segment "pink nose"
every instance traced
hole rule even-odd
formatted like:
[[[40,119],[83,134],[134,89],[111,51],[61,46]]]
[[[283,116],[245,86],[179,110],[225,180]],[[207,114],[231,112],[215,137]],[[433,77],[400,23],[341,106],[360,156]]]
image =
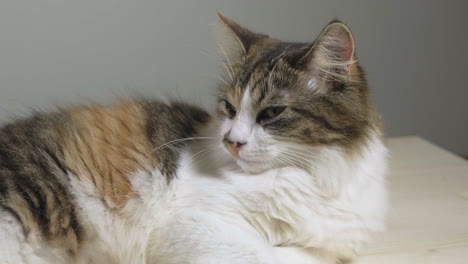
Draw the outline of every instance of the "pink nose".
[[[246,142],[238,142],[232,141],[228,139],[224,139],[225,143],[226,144],[228,149],[234,157],[239,157],[239,152],[242,146],[246,144]]]

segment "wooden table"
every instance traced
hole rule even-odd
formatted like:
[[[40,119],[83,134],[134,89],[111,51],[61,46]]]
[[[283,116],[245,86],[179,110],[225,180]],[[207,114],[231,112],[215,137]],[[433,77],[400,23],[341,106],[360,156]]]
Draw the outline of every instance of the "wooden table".
[[[374,241],[355,263],[362,264],[437,264],[468,264],[468,162],[418,137],[403,137],[388,139],[388,145],[391,153],[389,182],[390,186],[391,206],[389,213],[387,232],[375,235]]]

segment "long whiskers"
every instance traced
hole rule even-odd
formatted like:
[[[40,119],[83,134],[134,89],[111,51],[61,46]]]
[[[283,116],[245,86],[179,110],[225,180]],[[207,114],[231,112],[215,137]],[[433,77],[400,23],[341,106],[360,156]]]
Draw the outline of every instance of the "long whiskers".
[[[192,156],[192,163],[188,170],[192,170],[194,168],[199,164],[206,160],[206,159],[210,158],[210,154],[218,148],[220,146],[213,145],[212,146],[207,148],[203,150],[198,152]],[[217,159],[219,157],[215,156],[211,156],[211,158]]]
[[[287,156],[280,156],[275,158],[274,157],[274,161],[276,161],[280,163],[281,164],[285,164],[286,166],[290,166],[295,168],[298,169],[297,165],[295,164],[294,160]]]
[[[311,155],[310,154],[306,154],[292,150],[284,150],[283,152],[284,154],[292,156],[300,159],[306,163],[309,163],[314,161],[318,161],[321,159],[317,156]]]
[[[225,67],[227,72],[229,75],[231,79],[231,81],[234,81],[234,70],[232,66],[231,62],[228,56],[227,55],[226,51],[224,49],[220,44],[219,47],[219,48],[222,52],[225,57],[228,64],[228,66],[225,65],[227,64],[223,62],[224,67]],[[229,69],[228,67],[229,65]]]
[[[225,85],[229,86],[231,84],[222,77],[218,75],[214,75],[217,76],[215,77],[222,81]]]
[[[282,150],[282,153],[287,157],[298,163],[300,164],[298,165],[307,165],[311,163],[312,162],[316,162],[321,160],[321,158],[310,151],[302,148],[296,147],[298,148],[292,149],[286,148]],[[297,150],[302,150],[300,151]]]
[[[152,152],[156,151],[162,148],[170,146],[178,143],[187,141],[192,140],[205,139],[205,140],[209,139],[213,139],[216,137],[191,137],[189,138],[183,138],[170,141],[163,144],[155,148]]]

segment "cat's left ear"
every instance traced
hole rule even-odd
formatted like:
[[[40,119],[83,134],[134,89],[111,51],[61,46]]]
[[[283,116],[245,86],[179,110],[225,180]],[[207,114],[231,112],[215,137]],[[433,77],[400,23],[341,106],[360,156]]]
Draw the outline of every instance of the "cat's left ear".
[[[354,52],[354,43],[351,31],[349,29],[345,24],[339,21],[333,21],[327,26],[325,28],[314,43],[312,52],[316,63],[322,62],[325,65],[349,66],[353,62]]]
[[[231,62],[238,62],[247,55],[251,52],[253,46],[259,41],[263,38],[268,36],[264,35],[255,33],[243,27],[234,21],[218,13],[218,16],[220,21],[217,36],[218,47],[223,55]]]
[[[334,21],[327,25],[312,45],[307,49],[295,54],[293,52],[289,58],[293,65],[298,65],[304,69],[306,73],[305,80],[307,86],[320,92],[325,92],[331,89],[330,85],[339,83],[343,83],[349,80],[350,67],[356,62],[354,54],[354,43],[351,31],[344,23],[338,21]]]

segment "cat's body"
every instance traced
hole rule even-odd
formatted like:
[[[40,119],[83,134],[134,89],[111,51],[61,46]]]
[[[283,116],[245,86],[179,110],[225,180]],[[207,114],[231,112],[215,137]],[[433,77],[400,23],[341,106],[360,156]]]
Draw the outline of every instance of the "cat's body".
[[[89,246],[90,254],[98,257],[100,245],[106,248],[105,238],[126,230],[123,226],[118,226],[119,221],[138,227],[140,223],[131,220],[131,215],[124,212],[128,202],[138,196],[131,182],[136,174],[145,172],[158,171],[161,175],[160,184],[169,184],[175,176],[180,153],[174,148],[155,149],[160,145],[178,139],[193,136],[196,131],[196,127],[208,122],[209,115],[201,109],[181,104],[170,106],[156,102],[125,101],[111,106],[93,105],[64,110],[54,114],[38,114],[32,118],[18,121],[0,129],[0,242],[1,246],[0,259],[14,258],[10,263],[20,263],[17,258],[22,254],[25,260],[36,255],[49,257],[54,252],[56,258],[64,260],[81,257]],[[110,232],[101,237],[93,231]],[[92,240],[104,240],[92,247]],[[117,243],[126,241],[123,237]],[[183,141],[178,147],[184,146]]]
[[[96,105],[65,110],[10,124],[0,130],[0,259],[7,263],[154,263],[162,264],[205,263],[335,263],[341,259],[353,258],[368,239],[369,233],[383,228],[386,205],[385,173],[386,169],[386,151],[382,141],[378,117],[368,98],[366,83],[356,62],[327,61],[326,52],[334,52],[334,60],[353,60],[354,52],[348,52],[350,37],[342,24],[332,23],[313,46],[305,44],[284,44],[263,35],[255,35],[227,19],[221,18],[241,44],[242,59],[236,58],[239,49],[227,54],[231,79],[221,93],[218,113],[212,117],[198,108],[180,104],[170,106],[156,102],[128,101],[107,107]],[[314,65],[306,61],[312,53]]]
[[[2,260],[10,259],[10,263],[20,263],[27,260],[31,263],[49,263],[70,258],[78,262],[88,263],[92,259],[94,263],[208,263],[251,263],[286,263],[277,261],[275,246],[335,249],[350,256],[367,240],[368,229],[379,230],[383,221],[380,207],[385,198],[384,183],[379,177],[385,170],[385,150],[377,133],[370,138],[362,154],[355,160],[345,159],[339,149],[324,149],[321,157],[324,161],[315,173],[324,174],[329,179],[321,179],[297,168],[289,167],[272,170],[256,175],[250,175],[240,171],[225,169],[221,176],[209,173],[211,169],[204,161],[193,157],[203,149],[204,140],[191,144],[181,142],[176,151],[177,168],[172,179],[155,165],[148,164],[147,171],[144,166],[126,175],[132,190],[126,194],[124,207],[118,209],[110,202],[115,191],[100,192],[94,183],[85,176],[57,170],[53,175],[42,175],[33,169],[41,170],[41,165],[33,163],[34,153],[43,153],[52,167],[62,163],[64,149],[56,152],[43,145],[29,150],[21,144],[35,144],[42,133],[52,133],[51,124],[57,121],[56,126],[71,126],[64,117],[54,116],[24,121],[37,127],[28,136],[13,132],[23,123],[9,125],[2,130],[2,140],[8,140],[15,145],[1,143],[3,166],[7,167],[8,158],[23,156],[30,158],[28,171],[19,167],[9,173],[2,169],[2,186],[10,186],[17,182],[22,184],[22,190],[11,187],[2,200],[1,226]],[[200,125],[206,122],[206,116],[197,109],[174,106],[187,114],[186,124]],[[43,227],[36,227],[25,219],[30,212],[33,218],[32,222],[42,221]],[[119,130],[110,130],[106,137],[121,137]],[[25,183],[23,177],[45,177]],[[350,178],[345,182],[335,182],[335,176]],[[51,177],[57,177],[62,185],[55,186]],[[139,135],[129,135],[132,142],[138,142]],[[154,155],[162,154],[164,147],[154,151]],[[48,244],[47,234],[51,235],[52,247]],[[48,123],[47,128],[41,129],[42,123]],[[16,178],[5,179],[7,173]],[[27,240],[22,228],[27,229]],[[362,192],[363,188],[375,193]],[[194,262],[198,257],[204,257],[198,262]],[[163,120],[158,121],[162,124],[169,125]],[[126,107],[130,104],[141,104],[125,102]],[[114,112],[118,106],[112,106]],[[97,124],[87,123],[91,127]]]

